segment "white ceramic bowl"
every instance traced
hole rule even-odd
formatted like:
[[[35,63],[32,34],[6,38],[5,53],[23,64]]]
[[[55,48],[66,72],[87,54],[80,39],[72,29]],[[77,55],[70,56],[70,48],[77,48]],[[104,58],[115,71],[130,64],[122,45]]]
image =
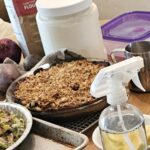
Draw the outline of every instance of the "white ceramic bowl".
[[[98,128],[97,126],[92,135],[92,139],[95,145],[102,150],[103,149],[102,145],[101,138],[99,130],[99,126]],[[145,120],[145,124],[148,125],[150,125],[150,115],[144,115]]]
[[[14,113],[18,116],[24,119],[25,123],[25,129],[23,133],[19,139],[8,148],[6,149],[9,150],[13,150],[15,149],[22,143],[29,133],[31,129],[33,121],[32,120],[32,116],[30,112],[24,107],[18,104],[5,102],[0,102],[0,110],[12,111]]]

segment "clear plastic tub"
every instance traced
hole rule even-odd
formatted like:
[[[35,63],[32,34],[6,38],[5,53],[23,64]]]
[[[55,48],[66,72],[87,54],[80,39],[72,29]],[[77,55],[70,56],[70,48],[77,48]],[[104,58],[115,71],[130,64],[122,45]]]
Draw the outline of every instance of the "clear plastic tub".
[[[120,48],[124,48],[128,43],[136,41],[146,40],[150,40],[150,12],[139,11],[135,11],[133,12],[129,12],[121,15],[113,19],[107,23],[102,26],[102,32],[106,48],[109,54],[113,49]]]

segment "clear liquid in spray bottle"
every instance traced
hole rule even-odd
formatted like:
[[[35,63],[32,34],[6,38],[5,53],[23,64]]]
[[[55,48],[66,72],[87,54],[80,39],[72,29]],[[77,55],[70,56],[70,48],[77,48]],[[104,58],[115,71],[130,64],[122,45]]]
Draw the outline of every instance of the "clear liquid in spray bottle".
[[[100,71],[93,82],[91,86],[91,93],[94,97],[98,98],[107,95],[107,101],[110,105],[110,106],[103,110],[100,116],[99,121],[99,125],[102,142],[104,150],[147,150],[147,144],[144,120],[143,114],[141,113],[139,109],[132,105],[127,103],[128,98],[124,84],[125,83],[127,83],[132,79],[136,86],[143,90],[145,90],[144,89],[141,84],[138,77],[138,71],[144,66],[142,57],[134,57],[116,64],[109,67],[107,67],[101,70]]]

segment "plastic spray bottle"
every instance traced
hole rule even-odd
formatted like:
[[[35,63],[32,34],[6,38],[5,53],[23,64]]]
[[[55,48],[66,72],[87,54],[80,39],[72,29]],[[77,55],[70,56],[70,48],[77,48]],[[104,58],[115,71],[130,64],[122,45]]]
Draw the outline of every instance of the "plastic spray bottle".
[[[99,121],[99,125],[102,142],[104,150],[147,150],[147,143],[145,129],[144,119],[143,115],[136,107],[132,105],[127,103],[128,98],[125,86],[131,79],[137,87],[138,87],[142,90],[145,90],[144,89],[141,84],[138,75],[138,73],[143,66],[144,66],[143,59],[140,57],[133,57],[131,58],[121,62],[102,69],[101,69],[92,83],[90,91],[92,95],[93,96],[97,98],[107,95],[107,102],[111,105],[104,109],[100,116]]]

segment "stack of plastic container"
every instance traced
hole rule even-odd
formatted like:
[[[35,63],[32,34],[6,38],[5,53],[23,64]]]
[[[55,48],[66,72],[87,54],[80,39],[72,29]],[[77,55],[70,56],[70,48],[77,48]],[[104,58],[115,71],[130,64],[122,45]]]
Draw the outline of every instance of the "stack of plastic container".
[[[132,12],[131,12],[123,14],[113,19],[107,23],[102,26],[102,32],[106,48],[109,54],[114,49],[119,48],[123,48],[129,43],[136,41],[147,40],[149,41],[150,39],[150,12],[136,11]]]

